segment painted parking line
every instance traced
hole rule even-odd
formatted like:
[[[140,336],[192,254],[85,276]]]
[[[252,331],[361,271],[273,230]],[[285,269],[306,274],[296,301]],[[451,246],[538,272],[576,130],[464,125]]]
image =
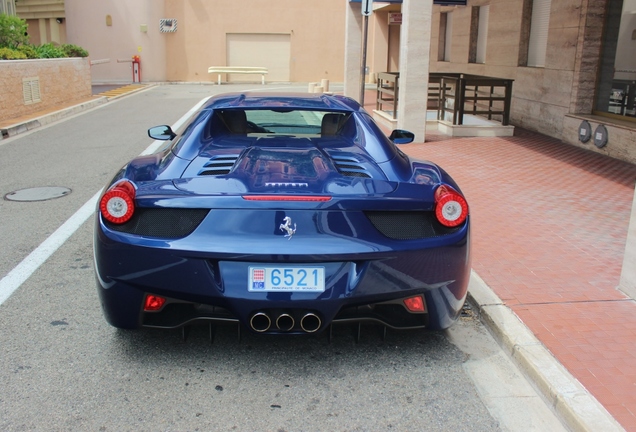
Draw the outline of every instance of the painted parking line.
[[[0,306],[62,245],[68,240],[91,215],[93,215],[96,207],[97,201],[102,192],[101,190],[96,193],[76,212],[53,233],[5,276],[0,281]],[[211,96],[200,101],[173,125],[173,129],[177,129],[183,125]],[[154,141],[141,154],[150,154],[166,142],[163,141]]]

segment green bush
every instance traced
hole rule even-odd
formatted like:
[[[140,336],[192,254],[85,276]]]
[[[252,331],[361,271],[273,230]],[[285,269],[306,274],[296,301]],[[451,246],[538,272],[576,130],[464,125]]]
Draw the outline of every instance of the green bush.
[[[86,50],[79,46],[71,44],[64,44],[59,47],[65,52],[65,54],[69,57],[88,57],[89,53]]]
[[[35,49],[39,58],[62,58],[67,57],[66,53],[59,47],[56,46],[51,43],[47,43],[36,47]]]
[[[38,54],[34,46],[28,45],[20,45],[17,49],[17,50],[25,55],[27,59],[36,59],[38,58]]]
[[[3,48],[0,48],[0,59],[7,60],[26,59],[27,57],[24,53],[10,48],[5,47],[1,47]]]
[[[19,45],[28,43],[27,28],[26,21],[14,16],[10,16],[5,14],[0,14],[0,47],[11,48],[17,48]]]

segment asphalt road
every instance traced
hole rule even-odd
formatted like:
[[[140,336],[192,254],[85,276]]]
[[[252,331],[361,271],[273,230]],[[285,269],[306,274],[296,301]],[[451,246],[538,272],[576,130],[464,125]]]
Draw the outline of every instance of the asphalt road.
[[[337,327],[331,344],[325,336],[275,338],[244,334],[239,343],[235,327],[220,327],[211,345],[206,327],[195,327],[185,342],[178,331],[119,331],[106,324],[101,313],[95,287],[92,252],[93,218],[88,218],[0,307],[0,430],[97,430],[101,431],[148,430],[452,430],[488,431],[515,428],[553,430],[559,424],[530,387],[508,363],[504,372],[487,362],[507,363],[505,358],[476,318],[467,317],[450,332],[389,332],[385,341],[375,327],[364,327],[360,342],[356,344],[351,327]],[[117,100],[65,121],[0,142],[0,194],[38,186],[63,186],[72,189],[72,194],[53,200],[26,203],[0,200],[0,278],[5,281],[12,270],[101,189],[120,166],[152,144],[146,133],[148,126],[173,123],[201,99],[226,88],[214,86],[178,85],[161,86]],[[505,389],[515,380],[515,391]]]

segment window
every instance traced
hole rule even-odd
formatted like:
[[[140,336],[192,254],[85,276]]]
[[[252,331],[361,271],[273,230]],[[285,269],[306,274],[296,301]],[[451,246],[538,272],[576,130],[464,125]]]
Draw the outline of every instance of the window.
[[[451,44],[452,24],[452,13],[440,13],[440,30],[439,34],[438,57],[438,61],[450,61]]]
[[[527,66],[540,67],[544,67],[547,47],[551,0],[532,0],[532,9],[530,21],[530,26],[527,55]]]
[[[598,114],[608,113],[621,116],[626,119],[633,118],[636,122],[636,57],[634,53],[636,49],[636,0],[615,0],[609,2],[603,42],[595,109]]]
[[[485,63],[486,55],[486,49],[488,29],[489,11],[489,5],[472,7],[469,55],[469,63]]]

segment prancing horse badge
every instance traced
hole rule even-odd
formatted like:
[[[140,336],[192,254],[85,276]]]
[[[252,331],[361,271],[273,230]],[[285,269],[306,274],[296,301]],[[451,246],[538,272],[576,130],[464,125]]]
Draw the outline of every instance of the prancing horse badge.
[[[283,220],[284,223],[280,224],[279,229],[282,231],[286,231],[286,235],[285,233],[284,237],[287,237],[289,241],[294,234],[295,234],[296,230],[296,224],[294,223],[292,229],[292,221],[291,217],[286,216]]]

